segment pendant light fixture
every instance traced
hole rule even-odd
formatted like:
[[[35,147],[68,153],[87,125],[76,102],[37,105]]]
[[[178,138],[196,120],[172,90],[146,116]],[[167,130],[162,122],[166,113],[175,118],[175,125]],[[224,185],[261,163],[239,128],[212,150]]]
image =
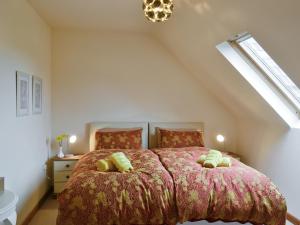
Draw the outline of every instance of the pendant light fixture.
[[[144,13],[147,19],[153,22],[163,22],[169,19],[173,11],[174,6],[173,1],[174,0],[143,0],[143,7]]]

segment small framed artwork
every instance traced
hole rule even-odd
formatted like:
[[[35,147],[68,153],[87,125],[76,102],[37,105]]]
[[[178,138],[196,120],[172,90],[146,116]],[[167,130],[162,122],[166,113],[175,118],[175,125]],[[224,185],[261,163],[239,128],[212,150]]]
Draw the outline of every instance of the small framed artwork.
[[[17,93],[16,100],[16,113],[18,117],[22,116],[26,116],[29,115],[29,109],[30,111],[29,104],[30,106],[29,98],[29,94],[30,80],[31,76],[25,73],[17,71],[17,73],[16,78],[17,76],[16,83],[16,95]]]
[[[43,95],[42,84],[42,79],[39,78],[35,76],[33,76],[32,93],[32,112],[35,114],[41,114],[42,112],[42,99]]]

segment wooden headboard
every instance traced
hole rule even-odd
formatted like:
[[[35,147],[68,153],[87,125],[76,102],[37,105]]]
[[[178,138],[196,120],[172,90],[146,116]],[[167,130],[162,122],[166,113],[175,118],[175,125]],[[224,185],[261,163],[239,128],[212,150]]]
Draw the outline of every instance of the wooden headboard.
[[[93,122],[89,124],[89,131],[90,129],[89,138],[89,147],[90,151],[94,151],[95,149],[95,134],[97,130],[105,128],[132,128],[139,127],[143,128],[142,139],[142,147],[146,149],[148,149],[148,122]]]
[[[195,129],[200,130],[204,132],[204,123],[200,122],[151,122],[153,123],[149,123],[149,148],[153,148],[157,147],[157,143],[156,130],[157,127],[163,128],[182,129]]]

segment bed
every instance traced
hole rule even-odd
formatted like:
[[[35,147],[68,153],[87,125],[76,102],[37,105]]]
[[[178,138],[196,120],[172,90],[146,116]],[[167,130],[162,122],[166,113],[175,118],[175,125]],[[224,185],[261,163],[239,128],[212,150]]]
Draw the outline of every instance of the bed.
[[[105,158],[111,154],[120,150],[109,149],[104,149],[100,151],[94,151],[95,143],[91,137],[90,147],[92,151],[83,156],[77,164],[73,171],[72,175],[65,187],[63,192],[58,196],[59,208],[59,212],[57,220],[57,225],[81,225],[85,224],[94,225],[120,224],[124,225],[129,224],[176,224],[177,218],[176,208],[174,198],[173,180],[170,175],[164,168],[160,162],[158,156],[149,150],[139,149],[124,149],[122,150],[131,161],[135,171],[129,173],[109,172],[98,172],[96,166],[96,161]],[[92,123],[90,130],[90,136],[94,138],[96,130],[107,127],[116,127],[120,128],[143,127],[143,137],[143,147],[147,147],[148,135],[148,123]]]
[[[232,166],[227,168],[222,167],[213,169],[209,168],[205,168],[197,162],[201,155],[207,155],[208,149],[204,147],[185,147],[183,148],[155,148],[151,150],[158,155],[162,163],[171,175],[174,181],[176,205],[178,212],[178,219],[181,224],[187,221],[198,221],[205,220],[211,222],[216,221],[250,223],[256,224],[279,225],[285,224],[286,216],[286,205],[284,197],[280,194],[276,186],[265,175],[250,167],[231,157]],[[158,127],[170,129],[178,128],[191,129],[196,129],[203,132],[204,128],[203,123],[149,123],[150,137],[150,144],[152,148],[158,145],[156,135]],[[230,157],[227,153],[223,153],[224,156]]]
[[[204,131],[204,123],[91,123],[90,128],[90,151],[77,164],[64,190],[58,197],[59,205],[59,212],[56,225],[80,225],[84,224],[97,225],[118,224],[122,225],[133,224],[157,225],[168,224],[173,225],[179,223],[190,224],[186,221],[213,221],[235,222],[272,225],[281,225],[285,224],[286,205],[283,197],[273,183],[264,175],[232,158],[233,165],[229,168],[220,168],[210,169],[204,168],[196,162],[200,155],[206,154],[208,150],[203,147],[157,148],[157,142],[156,127],[162,127],[176,129],[196,129],[200,132]],[[143,127],[143,132],[142,136],[144,149],[104,149],[95,152],[95,132],[99,129],[107,127],[112,128],[123,128]],[[123,151],[132,162],[134,170],[129,173],[109,172],[105,173],[97,171],[95,164],[97,160],[105,158],[116,151]],[[148,143],[148,136],[151,149],[147,151]]]

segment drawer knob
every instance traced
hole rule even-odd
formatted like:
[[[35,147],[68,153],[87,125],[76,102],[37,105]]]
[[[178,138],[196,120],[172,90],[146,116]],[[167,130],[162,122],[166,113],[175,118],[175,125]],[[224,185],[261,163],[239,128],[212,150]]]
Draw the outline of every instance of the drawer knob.
[[[69,168],[71,166],[68,164],[67,163],[66,168]]]
[[[68,179],[71,177],[68,175],[65,177]]]

